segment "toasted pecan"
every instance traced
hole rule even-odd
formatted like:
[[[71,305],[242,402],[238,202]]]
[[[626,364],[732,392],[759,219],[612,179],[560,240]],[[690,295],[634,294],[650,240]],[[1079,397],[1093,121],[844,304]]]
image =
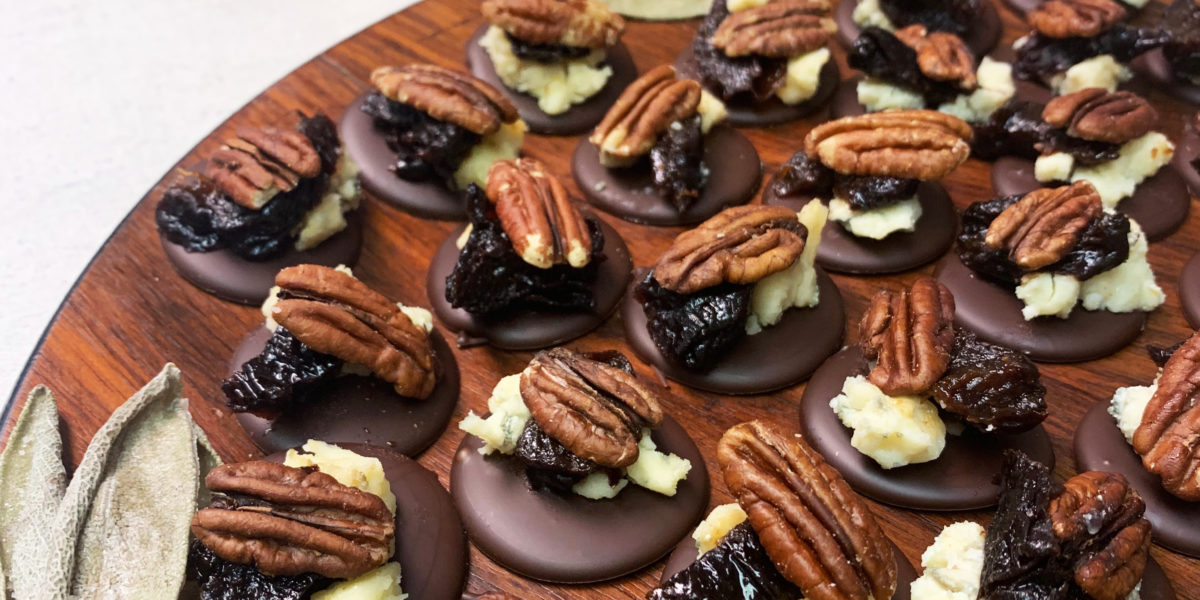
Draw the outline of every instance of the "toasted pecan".
[[[1103,213],[1100,197],[1093,185],[1085,179],[1069,185],[1056,188],[1041,188],[1030,192],[1000,213],[989,226],[984,241],[991,249],[1008,249],[1009,256],[1018,266],[1031,271],[1048,266],[1062,259],[1078,242],[1083,232],[1091,222]]]
[[[624,20],[601,2],[594,0],[484,0],[481,5],[481,12],[487,21],[499,27],[515,38],[531,44],[557,44],[574,47],[596,49],[605,48],[616,44],[624,28]]]
[[[763,5],[732,13],[723,20],[712,36],[711,43],[730,57],[755,55],[772,58],[789,58],[801,55],[825,46],[829,38],[836,32],[837,26],[829,16],[830,6],[828,0],[775,0]]]
[[[950,362],[950,354],[954,340],[954,300],[950,290],[933,277],[921,277],[909,288],[896,293],[883,289],[874,295],[860,322],[860,338],[866,358],[878,361],[868,376],[869,381],[885,393],[893,396],[926,394],[945,372]]]
[[[1200,501],[1200,398],[1200,334],[1193,334],[1171,357],[1164,366],[1157,382],[1157,388],[1144,410],[1141,422],[1135,431],[1132,441],[1135,451],[1139,454],[1146,469],[1160,477],[1163,487],[1172,494],[1188,501]]]
[[[1143,97],[1128,91],[1109,92],[1101,88],[1088,88],[1073,93],[1053,98],[1044,107],[1042,117],[1048,124],[1065,129],[1068,135],[1085,140],[1121,144],[1142,136],[1152,130],[1158,119],[1157,112]]]
[[[850,175],[863,175],[935,180],[947,174],[968,158],[972,131],[969,124],[956,117],[932,110],[899,110],[874,113],[834,120],[813,128],[805,138],[805,152],[839,173]]]
[[[895,31],[896,37],[916,52],[918,67],[922,74],[933,80],[954,83],[962,90],[969,91],[977,88],[977,79],[973,54],[963,40],[956,35],[944,32],[928,32],[925,26],[920,24],[914,24]]]
[[[497,131],[502,124],[515,122],[519,117],[515,106],[497,90],[485,82],[461,72],[430,64],[411,64],[403,66],[382,66],[372,72],[370,78],[372,84],[389,99],[405,104],[422,111],[437,119],[454,124],[479,135],[486,135]]]
[[[562,263],[578,268],[585,266],[590,262],[592,249],[591,235],[586,221],[567,195],[564,187],[554,176],[546,172],[545,165],[532,158],[496,161],[489,170],[486,195],[496,208],[497,215],[516,252],[527,263],[545,269]]]
[[[625,89],[590,136],[589,141],[600,149],[602,159],[606,156],[627,160],[646,155],[671,124],[696,115],[701,97],[701,86],[697,81],[686,79],[677,79],[674,67],[670,65],[661,65],[645,73]]]
[[[1026,19],[1030,26],[1043,35],[1053,38],[1093,37],[1111,28],[1117,23],[1125,19],[1128,13],[1122,5],[1114,0],[1046,0],[1028,13]]]

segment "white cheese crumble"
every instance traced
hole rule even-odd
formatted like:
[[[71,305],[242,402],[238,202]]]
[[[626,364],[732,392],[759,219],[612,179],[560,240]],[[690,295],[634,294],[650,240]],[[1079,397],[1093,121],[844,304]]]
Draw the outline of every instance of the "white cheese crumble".
[[[896,27],[887,15],[882,11],[878,0],[860,0],[853,10],[852,17],[853,22],[863,28],[870,26],[874,26],[889,31],[895,31]]]
[[[831,59],[831,54],[828,48],[823,47],[787,60],[786,73],[784,82],[776,92],[776,96],[785,104],[794,105],[808,100],[814,96],[820,84],[820,74],[824,66]]]
[[[1064,152],[1057,152],[1040,156],[1036,159],[1034,173],[1036,180],[1043,183],[1071,181],[1071,174],[1074,170],[1074,158],[1071,154]]]
[[[379,459],[374,457],[363,456],[338,446],[321,441],[309,439],[302,447],[303,452],[298,452],[294,449],[287,450],[284,465],[299,468],[315,466],[322,472],[331,476],[340,483],[375,495],[381,498],[393,514],[396,510],[396,501]]]
[[[759,7],[767,4],[772,0],[726,0],[726,6],[728,11],[732,13]]]
[[[296,238],[295,247],[298,251],[304,251],[315,247],[345,228],[347,224],[343,214],[359,207],[361,195],[361,189],[358,178],[360,168],[343,146],[334,174],[330,178],[328,190],[318,203],[306,215],[294,232]]]
[[[1132,71],[1124,65],[1116,61],[1114,57],[1106,54],[1093,57],[1072,65],[1065,71],[1051,77],[1049,83],[1050,87],[1056,90],[1059,96],[1094,87],[1103,88],[1109,91],[1115,91],[1120,84],[1132,78]]]
[[[690,461],[674,454],[667,454],[658,450],[649,430],[644,430],[638,445],[639,453],[637,460],[626,468],[626,476],[637,485],[666,496],[675,496],[679,482],[686,478],[692,466]]]
[[[621,477],[614,486],[611,482],[607,472],[598,471],[590,474],[572,486],[572,491],[576,494],[592,500],[610,499],[615,497],[628,485],[629,481]]]
[[[707,14],[710,10],[712,0],[601,0],[617,13],[639,19],[650,20],[670,20],[691,18]]]
[[[1095,186],[1106,208],[1113,208],[1123,199],[1132,195],[1139,184],[1156,173],[1171,161],[1175,150],[1174,144],[1163,134],[1155,130],[1120,146],[1118,158],[1097,165],[1076,167],[1071,175],[1071,181],[1088,180]]]
[[[925,104],[924,97],[918,92],[891,84],[883,80],[871,77],[864,77],[856,86],[858,102],[869,112],[877,112],[895,109],[923,109]]]
[[[746,520],[747,516],[743,509],[736,503],[730,503],[717,506],[709,514],[697,527],[693,532],[692,537],[696,544],[698,554],[701,556],[716,547],[725,536],[734,528]]]
[[[481,454],[487,455],[497,451],[503,454],[511,454],[515,449],[519,438],[531,415],[520,394],[520,372],[503,377],[496,385],[488,401],[489,416],[485,419],[477,415],[472,410],[459,424],[459,429],[481,439],[485,444],[478,449]]]
[[[889,396],[862,376],[846,377],[841,393],[830,400],[830,406],[843,424],[853,430],[851,445],[860,452],[876,461],[883,469],[888,469],[936,460],[945,447],[946,426],[940,418],[935,404],[928,399],[916,396]]]
[[[984,562],[984,544],[986,533],[984,527],[972,522],[957,522],[946,527],[938,534],[933,543],[922,553],[921,562],[925,572],[910,584],[911,597],[923,600],[976,600],[979,596],[980,581]]]
[[[482,141],[474,146],[471,151],[463,160],[454,174],[454,181],[457,189],[466,189],[472,182],[482,187],[486,187],[487,174],[492,164],[497,161],[517,158],[520,150],[527,127],[523,120],[519,119],[512,123],[502,124],[498,130],[484,137]]]
[[[562,114],[576,104],[582,103],[602,90],[613,73],[611,66],[604,64],[605,52],[599,48],[580,58],[564,60],[548,63],[522,59],[514,54],[510,40],[502,29],[494,25],[489,27],[478,43],[487,52],[499,77],[508,88],[536,97],[540,109],[550,115]]]
[[[1015,95],[1016,89],[1010,64],[994,60],[984,56],[976,72],[978,87],[969,94],[960,94],[951,102],[940,105],[937,109],[940,112],[958,117],[968,122],[979,122],[988,120],[993,113],[1005,104]]]
[[[1150,386],[1134,386],[1117,388],[1106,411],[1115,419],[1117,425],[1127,442],[1131,443],[1135,432],[1141,423],[1146,406],[1157,390],[1158,377]]]
[[[401,590],[401,565],[396,562],[388,562],[381,566],[355,578],[336,582],[324,589],[316,592],[312,595],[312,600],[405,600],[408,596]]]
[[[819,303],[819,290],[814,265],[822,231],[827,220],[829,211],[819,199],[813,199],[806,204],[797,215],[798,220],[808,229],[804,248],[795,262],[788,268],[765,277],[754,285],[750,302],[750,314],[747,320],[746,329],[747,334],[754,335],[764,328],[777,324],[787,309],[813,307]]]
[[[841,224],[845,229],[856,237],[882,240],[894,233],[914,231],[917,223],[922,214],[922,207],[917,196],[915,196],[886,206],[864,210],[854,210],[846,200],[834,197],[829,204],[829,218]]]
[[[713,126],[725,120],[727,116],[727,106],[719,99],[706,90],[702,89],[700,100],[697,107],[697,112],[701,118],[701,132],[707,134]]]
[[[1042,316],[1054,316],[1060,318],[1068,318],[1079,298],[1080,284],[1078,279],[1069,275],[1043,272],[1024,275],[1015,290],[1016,296],[1023,302],[1022,315],[1026,321]]]

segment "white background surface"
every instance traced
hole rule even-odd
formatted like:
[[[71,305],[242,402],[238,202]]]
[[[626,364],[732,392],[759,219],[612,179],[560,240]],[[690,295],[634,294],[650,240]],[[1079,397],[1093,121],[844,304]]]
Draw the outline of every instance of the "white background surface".
[[[206,0],[202,2],[175,0],[0,0],[0,224],[0,337],[0,407],[6,402],[19,374],[51,316],[88,261],[133,205],[174,162],[226,117],[266,87],[320,51],[412,2],[408,0]]]

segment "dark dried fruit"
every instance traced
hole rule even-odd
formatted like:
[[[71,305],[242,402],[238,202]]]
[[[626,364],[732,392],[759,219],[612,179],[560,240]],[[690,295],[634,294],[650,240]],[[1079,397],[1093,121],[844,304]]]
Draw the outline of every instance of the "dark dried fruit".
[[[1044,133],[1039,143],[1039,147],[1043,153],[1063,152],[1071,155],[1078,166],[1090,166],[1113,160],[1119,156],[1120,144],[1085,140],[1067,135],[1065,129],[1049,128]]]
[[[198,541],[193,541],[189,547],[188,566],[189,576],[198,582],[201,600],[243,600],[250,597],[259,600],[302,600],[310,597],[313,593],[329,586],[334,581],[311,572],[296,576],[270,576],[264,574],[252,565],[235,563],[220,558]]]
[[[971,26],[976,23],[981,10],[979,0],[881,0],[879,4],[881,9],[898,29],[914,24],[924,25],[928,30],[948,32],[965,38],[971,30]]]
[[[993,112],[986,122],[973,123],[974,137],[972,143],[971,156],[985,160],[991,160],[1008,155],[1030,159],[1034,159],[1039,153],[1037,147],[1045,132],[1052,128],[1040,119],[1043,105],[1029,101],[1012,100]]]
[[[1161,22],[1171,39],[1163,48],[1164,55],[1177,78],[1188,79],[1195,81],[1200,80],[1200,6],[1193,0],[1175,0],[1166,8]]]
[[[389,148],[397,154],[394,171],[397,176],[405,180],[418,181],[438,180],[453,188],[453,175],[473,147],[481,141],[481,136],[457,125],[436,119],[424,112],[402,103],[391,100],[378,91],[373,91],[366,98],[362,107],[363,112],[373,118],[376,132],[383,136]]]
[[[655,188],[661,196],[668,200],[681,212],[685,211],[698,199],[707,179],[706,168],[702,161],[704,145],[699,115],[689,119],[672,124],[650,150],[650,158],[653,171]]]
[[[569,492],[574,484],[600,468],[593,462],[581,458],[572,453],[562,444],[545,433],[531,418],[519,437],[514,455],[524,465],[527,478],[532,489],[549,489],[563,493]]]
[[[1122,23],[1118,24],[1094,37],[1051,38],[1036,32],[1031,33],[1017,50],[1014,65],[1014,76],[1026,80],[1047,79],[1086,59],[1105,54],[1112,55],[1117,62],[1126,63],[1144,53],[1164,45],[1171,38],[1167,32],[1148,28],[1138,28]]]
[[[827,197],[832,191],[834,184],[835,172],[825,166],[817,159],[811,158],[802,150],[792,155],[776,173],[771,184],[773,193],[779,197],[784,197],[796,195],[805,195],[819,197]]]
[[[1163,368],[1171,356],[1187,341],[1185,340],[1174,345],[1167,347],[1151,344],[1146,347],[1148,355],[1158,368]]]
[[[553,43],[541,44],[529,43],[514,37],[506,32],[505,34],[511,44],[513,54],[521,59],[547,64],[582,58],[590,53],[592,49]]]
[[[730,530],[718,544],[683,570],[675,574],[647,595],[648,600],[690,600],[694,599],[739,598],[746,600],[794,600],[803,596],[801,590],[781,575],[767,555],[755,532],[748,522],[743,522]]]
[[[445,297],[451,305],[477,315],[491,317],[510,311],[527,310],[581,311],[590,309],[595,305],[591,285],[595,280],[599,264],[604,260],[602,252],[604,238],[597,221],[586,217],[592,242],[592,258],[585,267],[575,268],[568,265],[557,265],[547,269],[538,268],[524,261],[513,249],[513,244],[505,233],[492,205],[481,190],[473,184],[465,192],[468,215],[472,230],[451,274],[446,279]]]
[[[851,176],[835,175],[834,196],[844,200],[855,210],[868,210],[888,206],[915,196],[920,182],[915,179],[907,179],[891,177]]]
[[[333,356],[317,352],[303,344],[282,327],[278,327],[260,354],[242,365],[240,369],[222,382],[222,388],[228,405],[234,412],[249,412],[264,418],[273,418],[304,402],[316,391],[339,374],[344,361]]]
[[[769,59],[761,56],[729,57],[711,43],[712,36],[729,13],[725,2],[713,2],[711,11],[701,24],[691,44],[701,80],[705,87],[723,100],[728,101],[738,98],[753,101],[762,101],[770,98],[783,83],[786,73],[786,61],[782,59]]]
[[[924,97],[926,106],[936,106],[952,100],[962,92],[955,82],[936,81],[924,75],[920,70],[917,59],[917,52],[900,40],[891,32],[873,26],[863,29],[847,56],[848,64],[869,76],[918,93]]]
[[[635,297],[642,305],[647,317],[647,328],[654,343],[667,359],[695,371],[704,371],[710,368],[739,340],[745,335],[745,325],[749,315],[749,304],[753,286],[726,284],[710,287],[695,293],[686,295],[676,293],[661,287],[650,272],[635,288]]]
[[[949,366],[932,390],[933,397],[942,409],[962,418],[970,425],[984,432],[1016,433],[1033,428],[1046,418],[1045,388],[1040,381],[1037,367],[1029,358],[1020,352],[979,340],[973,333],[961,329],[956,332]]]

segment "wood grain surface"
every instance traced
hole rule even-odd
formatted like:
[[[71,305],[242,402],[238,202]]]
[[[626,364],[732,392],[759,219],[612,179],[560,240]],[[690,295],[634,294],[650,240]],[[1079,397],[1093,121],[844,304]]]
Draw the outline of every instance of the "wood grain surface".
[[[146,195],[102,248],[61,307],[14,392],[16,411],[33,385],[47,383],[60,399],[69,463],[77,463],[89,439],[114,408],[171,360],[181,367],[193,414],[226,460],[246,460],[260,455],[224,405],[219,386],[234,346],[263,319],[257,308],[226,303],[193,288],[176,275],[162,253],[153,217],[155,203],[176,174],[171,171]],[[368,88],[367,75],[375,66],[419,60],[464,68],[465,41],[481,23],[475,0],[428,0],[373,26],[296,69],[237,112],[176,165],[194,165],[237,127],[292,119],[292,111],[323,111],[337,121],[348,103]],[[1040,365],[1051,413],[1045,424],[1058,454],[1057,476],[1064,479],[1075,472],[1071,441],[1075,425],[1093,402],[1106,401],[1117,386],[1148,383],[1156,372],[1144,349],[1147,343],[1170,345],[1191,334],[1180,309],[1176,283],[1180,268],[1200,244],[1200,216],[1196,210],[1177,233],[1150,248],[1150,260],[1167,295],[1167,303],[1151,315],[1146,331],[1131,345],[1109,358],[1076,365]],[[454,224],[418,220],[377,200],[363,204],[367,224],[364,252],[355,273],[378,290],[405,304],[427,304],[423,284],[430,255]],[[715,445],[724,429],[744,420],[763,417],[797,429],[802,386],[758,397],[730,397],[694,392],[673,384],[664,405],[687,427],[707,459],[713,482],[713,505],[731,501],[715,467]],[[502,589],[530,598],[639,598],[658,581],[661,563],[616,581],[590,586],[549,586],[512,575],[473,549],[468,590]],[[531,355],[480,347],[454,351],[462,372],[462,392],[454,423],[471,409],[484,410],[489,392],[500,376],[521,370]],[[914,564],[943,525],[962,519],[986,520],[989,512],[917,513],[871,503],[886,531]],[[689,43],[698,20],[675,23],[630,22],[624,37],[641,71],[670,61]],[[823,117],[819,116],[767,130],[746,130],[762,156],[769,173],[795,151],[802,136]],[[679,230],[637,226],[603,215],[626,239],[638,267],[652,262]],[[958,208],[990,196],[989,164],[972,159],[944,181]],[[932,269],[884,278],[834,277],[846,300],[848,319],[857,321],[870,294],[881,287],[897,287]],[[1200,599],[1200,563],[1155,546],[1152,554],[1173,579],[1180,598]],[[573,189],[567,162],[579,138],[549,138],[530,135],[524,153],[543,160]],[[447,485],[451,457],[463,434],[452,425],[419,460]],[[632,358],[616,315],[597,331],[572,345],[588,349],[619,348]],[[1174,138],[1180,133],[1187,107],[1155,89],[1149,97],[1161,112],[1161,128]],[[1008,43],[1025,31],[1015,16],[1001,6]],[[94,189],[97,201],[123,202]],[[834,52],[843,69],[845,53],[834,43]],[[847,343],[854,341],[854,327],[849,327]]]

